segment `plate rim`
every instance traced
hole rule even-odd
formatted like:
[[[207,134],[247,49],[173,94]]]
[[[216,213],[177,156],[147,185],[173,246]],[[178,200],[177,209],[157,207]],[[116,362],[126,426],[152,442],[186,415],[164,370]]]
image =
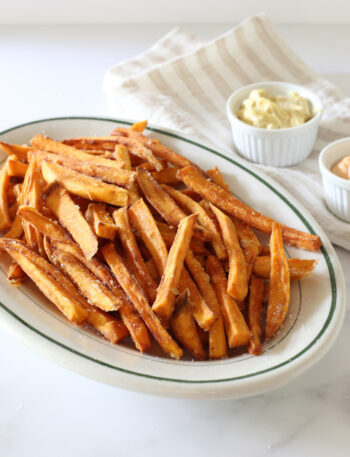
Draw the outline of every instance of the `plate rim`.
[[[315,234],[314,225],[318,228],[328,242],[328,250],[322,245],[321,250],[326,262],[331,284],[332,299],[328,315],[321,330],[307,346],[287,360],[265,369],[243,375],[221,379],[193,380],[156,376],[138,372],[115,366],[80,352],[58,341],[34,327],[0,302],[0,307],[11,316],[28,329],[62,349],[93,363],[126,374],[148,379],[152,381],[195,385],[231,383],[264,375],[273,372],[292,363],[308,352],[311,348],[315,347],[332,322],[335,313],[336,307],[340,307],[338,321],[334,322],[336,327],[328,338],[332,337],[327,348],[319,349],[315,362],[327,351],[335,340],[344,320],[345,310],[344,306],[346,293],[344,277],[340,263],[332,245],[319,224],[297,199],[272,178],[261,171],[257,172],[253,164],[239,157],[232,158],[222,153],[210,146],[182,135],[177,131],[152,124],[146,129],[175,138],[205,150],[228,161],[235,166],[248,173],[267,187],[279,197],[299,218],[310,232]],[[130,125],[135,121],[129,119],[109,118],[90,116],[61,116],[52,118],[46,118],[23,123],[6,129],[0,132],[1,136],[5,134],[24,127],[45,122],[74,120],[87,121],[102,121]],[[301,212],[289,199],[296,201]],[[308,360],[301,359],[304,365]]]

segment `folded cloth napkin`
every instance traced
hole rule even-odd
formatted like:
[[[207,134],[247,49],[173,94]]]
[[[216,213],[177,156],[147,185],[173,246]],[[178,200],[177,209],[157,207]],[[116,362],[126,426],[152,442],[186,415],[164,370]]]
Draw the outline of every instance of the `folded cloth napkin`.
[[[335,244],[350,250],[350,225],[334,217],[327,209],[323,199],[322,183],[317,161],[320,150],[328,143],[342,137],[349,136],[350,128],[350,98],[345,98],[333,84],[315,73],[299,58],[292,51],[281,38],[266,15],[262,14],[250,18],[228,32],[207,44],[177,28],[169,33],[143,54],[131,60],[120,63],[106,72],[104,85],[110,113],[114,116],[140,120],[147,119],[152,123],[180,131],[184,134],[220,149],[230,155],[234,152],[230,128],[226,115],[225,103],[229,95],[238,88],[246,84],[267,80],[294,82],[309,88],[318,94],[325,106],[317,142],[310,157],[296,166],[278,169],[261,165],[257,166],[278,181],[302,202],[315,217]]]

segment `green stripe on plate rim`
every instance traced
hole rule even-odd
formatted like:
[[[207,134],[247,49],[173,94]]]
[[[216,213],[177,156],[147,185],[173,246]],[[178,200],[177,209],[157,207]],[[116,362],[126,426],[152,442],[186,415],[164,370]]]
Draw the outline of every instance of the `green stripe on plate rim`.
[[[314,346],[326,330],[331,321],[335,311],[337,296],[336,280],[334,270],[328,254],[324,247],[321,247],[321,251],[325,259],[328,269],[331,283],[332,299],[330,310],[326,320],[322,328],[316,337],[305,348],[295,355],[287,360],[267,369],[235,377],[212,380],[188,380],[155,376],[136,372],[112,365],[89,356],[73,349],[59,342],[30,325],[0,302],[0,307],[22,324],[37,334],[54,344],[68,351],[85,359],[111,369],[124,373],[159,381],[163,381],[190,384],[204,384],[228,382],[236,381],[264,374],[275,370],[289,364],[304,354]],[[157,128],[147,127],[149,130],[181,140],[207,151],[224,159],[248,173],[261,182],[279,197],[284,203],[288,205],[304,224],[311,234],[316,234],[311,225],[294,205],[282,194],[263,178],[236,161],[207,146],[201,144],[189,139],[185,138],[180,135]],[[0,136],[19,128],[43,122],[61,120],[89,120],[113,122],[119,124],[131,125],[133,123],[123,120],[105,118],[73,116],[62,117],[43,119],[19,125],[0,132]]]

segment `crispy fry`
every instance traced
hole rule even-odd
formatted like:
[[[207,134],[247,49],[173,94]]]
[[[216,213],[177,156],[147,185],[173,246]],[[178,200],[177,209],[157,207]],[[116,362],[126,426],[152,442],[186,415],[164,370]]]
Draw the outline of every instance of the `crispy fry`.
[[[264,290],[265,286],[264,281],[260,279],[253,275],[251,279],[249,298],[248,305],[248,320],[249,326],[251,333],[250,342],[248,347],[248,351],[253,355],[257,355],[262,354],[263,350],[260,337],[261,337],[261,321],[262,305],[264,294]]]
[[[95,257],[89,260],[87,260],[78,246],[73,243],[67,244],[57,240],[50,242],[56,247],[72,255],[76,258],[88,269],[106,286],[111,290],[114,296],[118,301],[119,311],[124,324],[127,328],[136,347],[139,351],[144,352],[150,348],[151,343],[147,329],[141,317],[135,308],[126,297],[123,291],[114,277],[105,265],[103,264]]]
[[[177,171],[180,169],[177,167],[169,167],[157,172],[151,172],[152,175],[155,180],[160,184],[175,185],[179,183],[179,182],[176,177]]]
[[[119,165],[116,161],[108,159],[87,153],[79,150],[75,148],[54,140],[50,138],[44,136],[40,134],[36,134],[31,140],[31,144],[36,147],[40,150],[42,150],[61,155],[65,157],[72,158],[85,162],[90,162],[88,163],[119,169]]]
[[[229,187],[225,181],[218,167],[216,165],[215,167],[211,169],[206,171],[206,173],[213,182],[218,185],[224,189],[228,191],[230,191]]]
[[[41,172],[35,158],[31,157],[30,159],[28,168],[23,181],[22,190],[21,204],[29,206],[40,210],[42,206],[42,196],[43,182]],[[29,247],[44,256],[45,254],[43,244],[43,236],[32,226],[23,220],[23,228],[26,240]]]
[[[148,122],[149,121],[145,120],[133,124],[130,128],[130,129],[135,131],[141,133],[146,129]]]
[[[144,168],[149,171],[158,173],[157,172],[152,164],[148,162],[142,162],[135,167],[138,168]],[[162,171],[168,168],[168,166],[167,162],[161,159],[160,160],[161,165],[162,163],[163,169]],[[177,182],[178,184],[178,181]]]
[[[219,359],[227,356],[227,348],[224,325],[222,316],[216,294],[211,284],[208,276],[200,262],[196,259],[191,250],[189,250],[185,259],[186,264],[202,295],[205,301],[209,306],[217,318],[209,331],[209,359]]]
[[[5,250],[12,258],[33,281],[45,296],[73,323],[80,325],[87,319],[87,312],[77,300],[64,289],[54,275],[48,274],[52,266],[46,260],[17,240],[12,239],[2,238],[0,241],[0,248]],[[36,265],[38,260],[41,266]]]
[[[79,207],[74,202],[66,190],[59,185],[54,185],[49,191],[48,195],[46,197],[46,202],[61,224],[61,225],[65,227],[80,247],[88,259],[92,258],[96,253],[98,249],[98,241],[96,236],[90,226],[81,213]]]
[[[288,264],[284,251],[282,233],[280,225],[277,223],[273,223],[273,226],[270,241],[271,261],[270,284],[269,300],[268,304],[266,321],[265,336],[266,339],[270,339],[278,330],[283,322],[288,311],[290,299],[290,276]]]
[[[192,213],[196,213],[198,222],[207,230],[211,237],[211,241],[214,250],[217,256],[221,260],[225,260],[227,257],[227,255],[221,236],[214,223],[200,204],[181,192],[168,186],[164,185],[161,187],[168,192],[171,197],[183,208],[188,211]]]
[[[252,272],[255,261],[261,250],[261,246],[259,241],[252,229],[248,225],[241,221],[235,218],[234,222],[237,232],[238,236],[244,255],[246,263],[247,268],[247,272],[248,282],[249,282]]]
[[[176,229],[160,222],[157,222],[157,225],[167,248],[170,249],[174,241],[176,233]],[[191,250],[198,255],[209,255],[210,251],[204,245],[203,241],[195,239],[192,239],[190,245]]]
[[[210,206],[216,216],[220,226],[222,235],[229,259],[229,265],[228,286],[227,293],[239,302],[243,302],[248,292],[248,278],[247,267],[243,253],[239,243],[237,232],[234,222],[225,214],[213,205]]]
[[[24,177],[28,167],[28,165],[10,156],[8,159],[8,172],[9,176],[14,177],[19,177],[23,178]]]
[[[215,256],[210,256],[207,260],[206,269],[210,277],[217,295],[225,326],[228,343],[229,347],[231,348],[248,344],[250,337],[250,331],[243,317],[235,300],[231,296],[227,294],[227,282],[225,273],[219,260]]]
[[[185,267],[184,267],[181,273],[180,279],[179,286],[178,286],[181,292],[187,289],[189,292],[189,300],[191,305],[191,309],[193,317],[196,321],[200,328],[206,331],[210,330],[216,320],[216,316],[208,305],[203,298],[198,289],[196,285],[191,278]]]
[[[162,275],[166,264],[168,253],[167,248],[157,225],[149,209],[143,200],[144,199],[140,199],[129,208],[128,213],[133,226],[137,229],[142,239],[153,259],[160,275]]]
[[[11,222],[10,217],[8,211],[8,206],[7,193],[10,181],[10,177],[8,173],[8,167],[7,162],[3,165],[0,171],[0,231],[4,230],[11,227]]]
[[[34,150],[35,148],[28,146],[24,146],[12,144],[9,144],[4,142],[0,142],[0,149],[10,156],[11,155],[16,155],[20,161],[28,163],[28,152]]]
[[[151,275],[150,275],[142,257],[129,223],[128,212],[126,208],[121,208],[118,210],[113,212],[113,218],[116,225],[119,237],[127,257],[127,258],[131,265],[134,273],[139,282],[141,287],[149,301],[151,304],[155,300],[157,293],[157,286]]]
[[[293,281],[300,280],[307,277],[311,275],[314,269],[317,264],[317,260],[309,259],[305,259],[291,258],[287,260],[290,273],[290,280]],[[255,261],[253,270],[254,274],[260,277],[265,279],[269,279],[271,270],[271,260],[270,256],[259,256]]]
[[[90,303],[105,311],[114,311],[119,309],[120,305],[118,300],[106,286],[102,283],[82,264],[72,255],[58,249],[54,249],[53,255],[60,266],[65,273],[79,289],[84,296],[88,299]]]
[[[169,252],[166,265],[157,291],[157,295],[152,307],[152,308],[160,318],[166,322],[168,321],[174,309],[176,292],[179,283],[180,277],[184,262],[185,257],[189,247],[194,225],[197,217],[196,215],[190,215],[181,221],[173,244]]]
[[[85,217],[92,227],[96,235],[102,238],[111,240],[112,241],[116,238],[117,228],[115,225],[111,216],[106,208],[106,204],[102,203],[90,203],[85,213]]]
[[[12,285],[17,287],[21,285],[22,283],[27,277],[26,275],[20,266],[14,261],[12,261],[9,269],[7,278],[8,280],[11,284]]]
[[[80,293],[73,284],[64,274],[60,274],[57,278],[62,286],[75,298],[77,299],[88,312],[87,322],[94,327],[108,340],[115,344],[125,338],[129,333],[126,326],[121,321],[118,317],[113,316],[90,304],[84,296],[80,294]],[[55,255],[55,251],[50,244],[47,237],[44,240],[44,245],[47,256],[53,265],[55,265],[60,273],[62,270],[61,264]],[[52,270],[51,273],[57,275],[57,271]]]
[[[263,215],[237,199],[231,193],[205,178],[197,167],[192,165],[182,169],[177,174],[178,179],[183,181],[186,185],[206,199],[226,212],[230,215],[236,217],[246,223],[250,226],[265,233],[271,233],[274,220]],[[310,250],[318,250],[322,244],[319,236],[314,235],[307,233],[282,225],[283,236],[286,242],[294,246]]]
[[[137,172],[137,181],[144,195],[149,202],[169,225],[176,227],[179,225],[180,221],[186,217],[186,215],[179,207],[168,193],[163,190],[161,186],[157,183],[149,172],[143,168],[139,168]],[[199,226],[196,224],[194,231],[195,237],[202,240],[209,241],[211,238],[209,233],[204,228]]]
[[[116,144],[114,152],[114,156],[119,163],[122,168],[126,170],[131,171],[132,167],[130,156],[128,149],[124,145]],[[129,192],[130,203],[134,203],[140,198],[138,186],[135,181],[130,183],[126,186]]]
[[[39,163],[44,161],[60,165],[64,167],[88,176],[96,178],[108,183],[120,186],[125,187],[133,183],[135,179],[135,172],[123,169],[87,162],[74,158],[63,156],[45,151],[36,150],[35,153],[31,153]]]
[[[65,145],[74,146],[78,148],[84,148],[89,149],[92,145],[93,149],[94,147],[101,148],[108,150],[114,150],[116,144],[120,144],[125,146],[128,148],[129,152],[135,155],[152,164],[157,172],[163,169],[161,162],[155,157],[152,151],[140,142],[133,138],[123,137],[112,137],[108,136],[106,137],[89,137],[75,138],[64,140]]]
[[[186,290],[177,298],[174,312],[171,319],[171,326],[177,339],[192,355],[200,360],[205,360],[207,356],[203,346],[194,321],[192,315],[190,305],[188,299],[188,291]]]
[[[117,206],[126,206],[129,201],[128,192],[126,189],[110,184],[105,183],[99,180],[65,168],[59,165],[43,161],[41,164],[41,168],[44,179],[49,184],[56,182],[58,182],[69,192],[87,199],[108,203]]]
[[[10,230],[6,232],[5,236],[8,238],[20,239],[23,233],[23,228],[21,215],[17,214],[13,222],[12,223]]]
[[[113,244],[110,242],[104,246],[103,245],[102,251],[107,263],[126,294],[127,294],[130,299],[140,314],[156,340],[167,354],[176,359],[180,359],[183,353],[181,349],[164,328],[155,314],[152,310],[142,292],[135,281],[130,274],[116,250]]]
[[[172,150],[166,147],[158,140],[150,138],[132,129],[123,128],[117,127],[111,134],[112,136],[117,135],[117,136],[124,135],[134,138],[149,148],[156,156],[160,157],[175,166],[181,167],[185,167],[191,164],[189,160]]]

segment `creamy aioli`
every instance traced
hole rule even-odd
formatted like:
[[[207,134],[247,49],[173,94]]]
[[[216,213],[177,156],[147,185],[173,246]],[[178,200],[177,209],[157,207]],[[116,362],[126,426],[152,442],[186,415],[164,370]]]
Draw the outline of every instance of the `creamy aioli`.
[[[256,89],[251,91],[249,97],[244,100],[237,113],[237,117],[244,122],[250,125],[261,128],[270,129],[279,129],[292,127],[302,125],[313,117],[312,107],[309,100],[300,96],[295,92],[290,92],[289,95],[280,95],[274,96],[268,93],[266,89]]]
[[[350,156],[346,156],[334,165],[331,170],[334,174],[342,178],[350,180]]]

